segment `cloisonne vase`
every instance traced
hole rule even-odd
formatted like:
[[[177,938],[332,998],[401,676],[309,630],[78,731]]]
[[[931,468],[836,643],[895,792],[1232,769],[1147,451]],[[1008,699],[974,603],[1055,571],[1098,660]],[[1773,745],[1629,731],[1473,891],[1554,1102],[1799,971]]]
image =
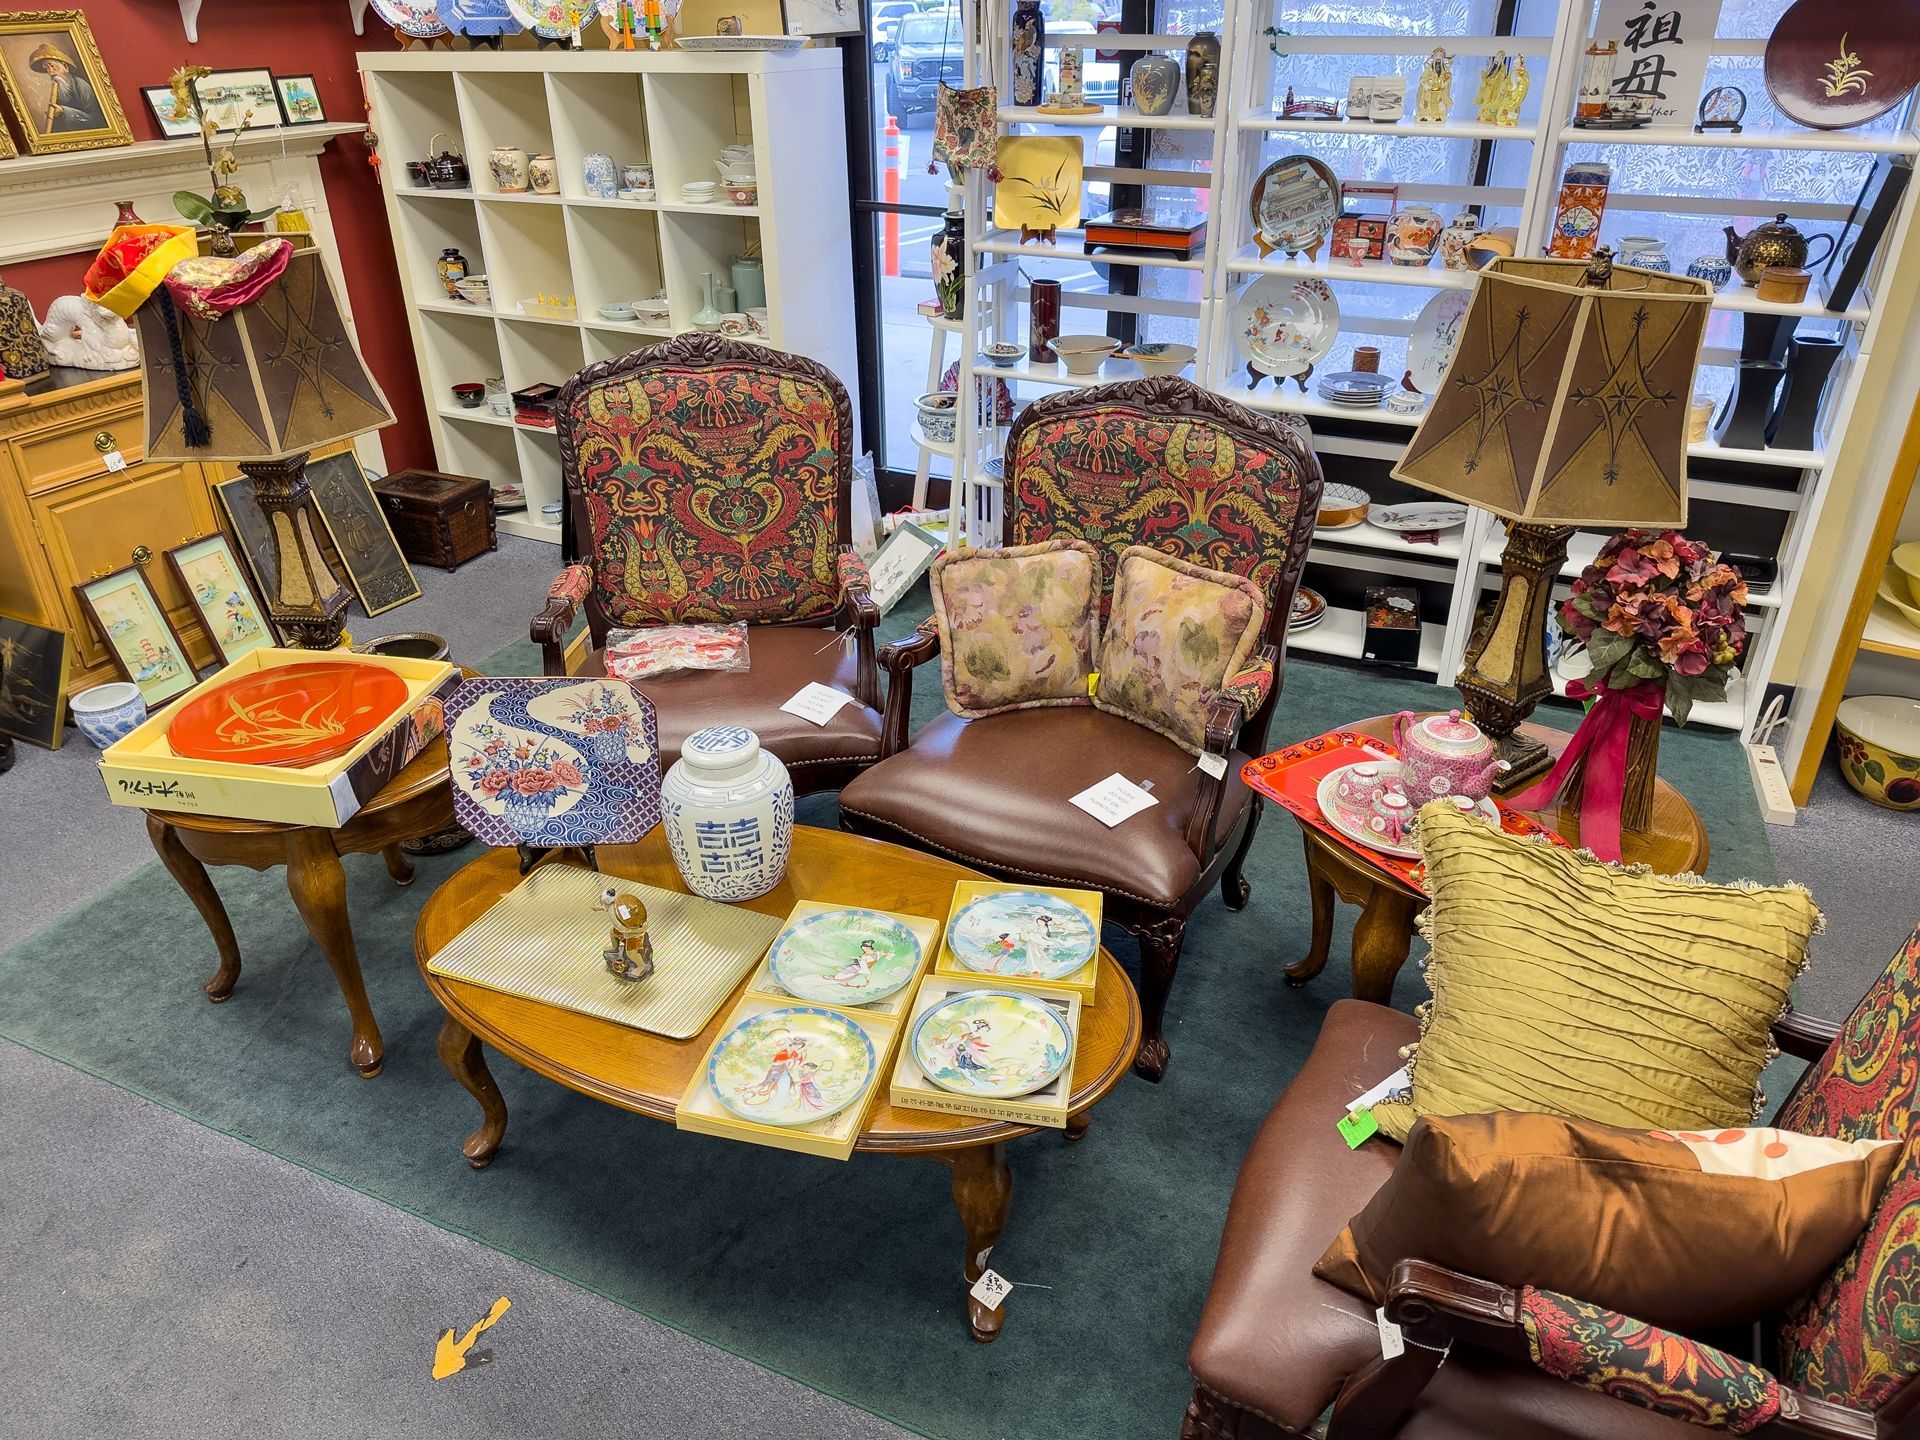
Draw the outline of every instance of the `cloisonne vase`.
[[[1188,113],[1205,118],[1214,115],[1218,88],[1221,48],[1218,38],[1210,31],[1202,31],[1192,36],[1187,45],[1185,66]]]
[[[1012,90],[1012,103],[1018,105],[1038,105],[1044,98],[1042,83],[1045,29],[1045,21],[1040,8],[1040,0],[1017,0],[1010,33]]]
[[[762,749],[755,733],[741,726],[710,726],[689,736],[661,785],[663,822],[673,859],[688,888],[702,897],[726,904],[762,896],[780,883],[792,841],[795,790],[783,762]]]

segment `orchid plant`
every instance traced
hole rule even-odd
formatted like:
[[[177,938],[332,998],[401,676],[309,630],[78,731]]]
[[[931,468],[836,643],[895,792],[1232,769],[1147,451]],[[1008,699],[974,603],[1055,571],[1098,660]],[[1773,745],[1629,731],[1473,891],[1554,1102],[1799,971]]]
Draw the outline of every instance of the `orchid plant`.
[[[1724,699],[1734,665],[1745,647],[1747,586],[1735,567],[1719,562],[1708,547],[1677,532],[1632,529],[1611,538],[1573,584],[1557,615],[1562,630],[1586,646],[1599,684],[1614,692],[1645,684],[1663,684],[1666,704],[1678,723],[1684,724],[1695,701]]]
[[[251,210],[241,189],[232,180],[239,168],[234,143],[252,124],[253,110],[244,110],[238,129],[216,148],[217,124],[207,112],[198,91],[198,82],[214,72],[207,66],[181,66],[169,78],[172,101],[171,119],[176,122],[197,121],[213,189],[210,197],[182,190],[173,197],[177,211],[190,222],[231,232],[274,215],[279,207]]]

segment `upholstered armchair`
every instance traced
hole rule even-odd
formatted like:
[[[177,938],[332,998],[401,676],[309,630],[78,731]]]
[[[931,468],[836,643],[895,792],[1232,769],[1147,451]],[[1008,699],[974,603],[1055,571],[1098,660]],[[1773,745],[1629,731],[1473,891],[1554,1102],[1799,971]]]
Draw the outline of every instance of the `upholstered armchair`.
[[[969,720],[946,713],[909,740],[907,729],[914,670],[938,656],[940,642],[931,625],[881,652],[889,680],[882,761],[841,792],[842,827],[942,854],[1007,880],[1096,889],[1105,896],[1105,915],[1140,938],[1145,1039],[1135,1068],[1157,1081],[1169,1058],[1162,1022],[1188,919],[1217,882],[1229,907],[1243,908],[1250,892],[1241,870],[1259,819],[1260,803],[1238,779],[1245,758],[1262,751],[1280,685],[1288,615],[1316,516],[1322,476],[1304,427],[1290,420],[1258,415],[1182,380],[1156,378],[1052,395],[1030,404],[1011,428],[1005,463],[1007,543],[1016,547],[1069,536],[1090,542],[1100,554],[1106,606],[1121,552],[1135,543],[1253,580],[1270,606],[1263,646],[1211,704],[1203,761],[1161,735],[1120,716],[1085,707],[1020,709]],[[1111,829],[1068,803],[1069,797],[1117,772],[1151,789],[1159,804]]]
[[[1902,1155],[1856,1248],[1790,1309],[1707,1343],[1560,1294],[1495,1284],[1410,1257],[1395,1265],[1384,1314],[1402,1329],[1404,1352],[1386,1359],[1372,1306],[1311,1273],[1323,1250],[1392,1174],[1398,1148],[1375,1140],[1350,1151],[1335,1127],[1346,1103],[1395,1068],[1398,1048],[1417,1037],[1412,1016],[1350,999],[1334,1004],[1309,1059],[1272,1110],[1245,1160],[1229,1211],[1212,1287],[1189,1358],[1197,1386],[1181,1432],[1183,1440],[1256,1440],[1324,1433],[1327,1440],[1553,1436],[1685,1440],[1711,1430],[1760,1436],[1920,1437],[1920,1292],[1920,1157]],[[1781,1049],[1813,1062],[1772,1122],[1782,1129],[1844,1140],[1908,1138],[1920,1089],[1920,931],[1916,931],[1840,1028],[1788,1014],[1773,1030]]]
[[[558,431],[566,502],[588,558],[560,573],[530,627],[548,675],[566,674],[567,637],[584,610],[590,645],[578,673],[602,674],[608,630],[683,623],[744,622],[750,625],[748,670],[687,672],[638,682],[658,709],[661,764],[671,765],[687,735],[717,722],[746,725],[787,765],[799,792],[836,788],[880,755],[880,700],[873,634],[880,615],[867,593],[867,569],[850,547],[852,413],[838,377],[814,361],[761,346],[696,333],[585,368],[564,385],[558,400]],[[778,708],[811,680],[855,696],[822,727]]]

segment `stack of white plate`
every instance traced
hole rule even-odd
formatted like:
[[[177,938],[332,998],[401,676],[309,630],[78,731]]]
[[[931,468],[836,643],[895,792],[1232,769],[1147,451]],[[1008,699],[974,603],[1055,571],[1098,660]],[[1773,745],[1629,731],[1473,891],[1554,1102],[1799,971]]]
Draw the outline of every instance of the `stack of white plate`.
[[[1387,377],[1374,372],[1348,371],[1329,374],[1320,380],[1317,389],[1321,398],[1333,404],[1353,408],[1375,408],[1381,404],[1392,384]]]

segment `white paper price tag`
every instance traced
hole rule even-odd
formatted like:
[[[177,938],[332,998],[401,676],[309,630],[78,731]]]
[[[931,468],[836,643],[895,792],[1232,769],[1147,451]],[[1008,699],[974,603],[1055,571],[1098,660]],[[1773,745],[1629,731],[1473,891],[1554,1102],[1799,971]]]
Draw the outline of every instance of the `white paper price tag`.
[[[121,452],[116,449],[105,452],[103,459],[106,469],[110,472],[119,472],[127,469],[127,462]]]
[[[991,1310],[997,1310],[1011,1290],[1011,1284],[991,1269],[986,1269],[970,1288],[969,1294]]]
[[[1070,803],[1090,814],[1110,828],[1158,802],[1149,792],[1117,773],[1070,798]]]
[[[1383,1307],[1376,1310],[1382,1353],[1384,1358],[1390,1360],[1404,1354],[1405,1345],[1401,1328],[1387,1319]]]
[[[1350,1112],[1371,1107],[1385,1100],[1394,1092],[1410,1090],[1410,1075],[1408,1067],[1403,1066],[1391,1075],[1348,1103],[1345,1108]]]
[[[824,726],[840,708],[852,701],[852,696],[817,682],[810,682],[779,708],[783,711],[794,714],[818,726]]]
[[[1227,770],[1227,761],[1225,756],[1203,753],[1197,759],[1197,768],[1213,778],[1223,778]]]

